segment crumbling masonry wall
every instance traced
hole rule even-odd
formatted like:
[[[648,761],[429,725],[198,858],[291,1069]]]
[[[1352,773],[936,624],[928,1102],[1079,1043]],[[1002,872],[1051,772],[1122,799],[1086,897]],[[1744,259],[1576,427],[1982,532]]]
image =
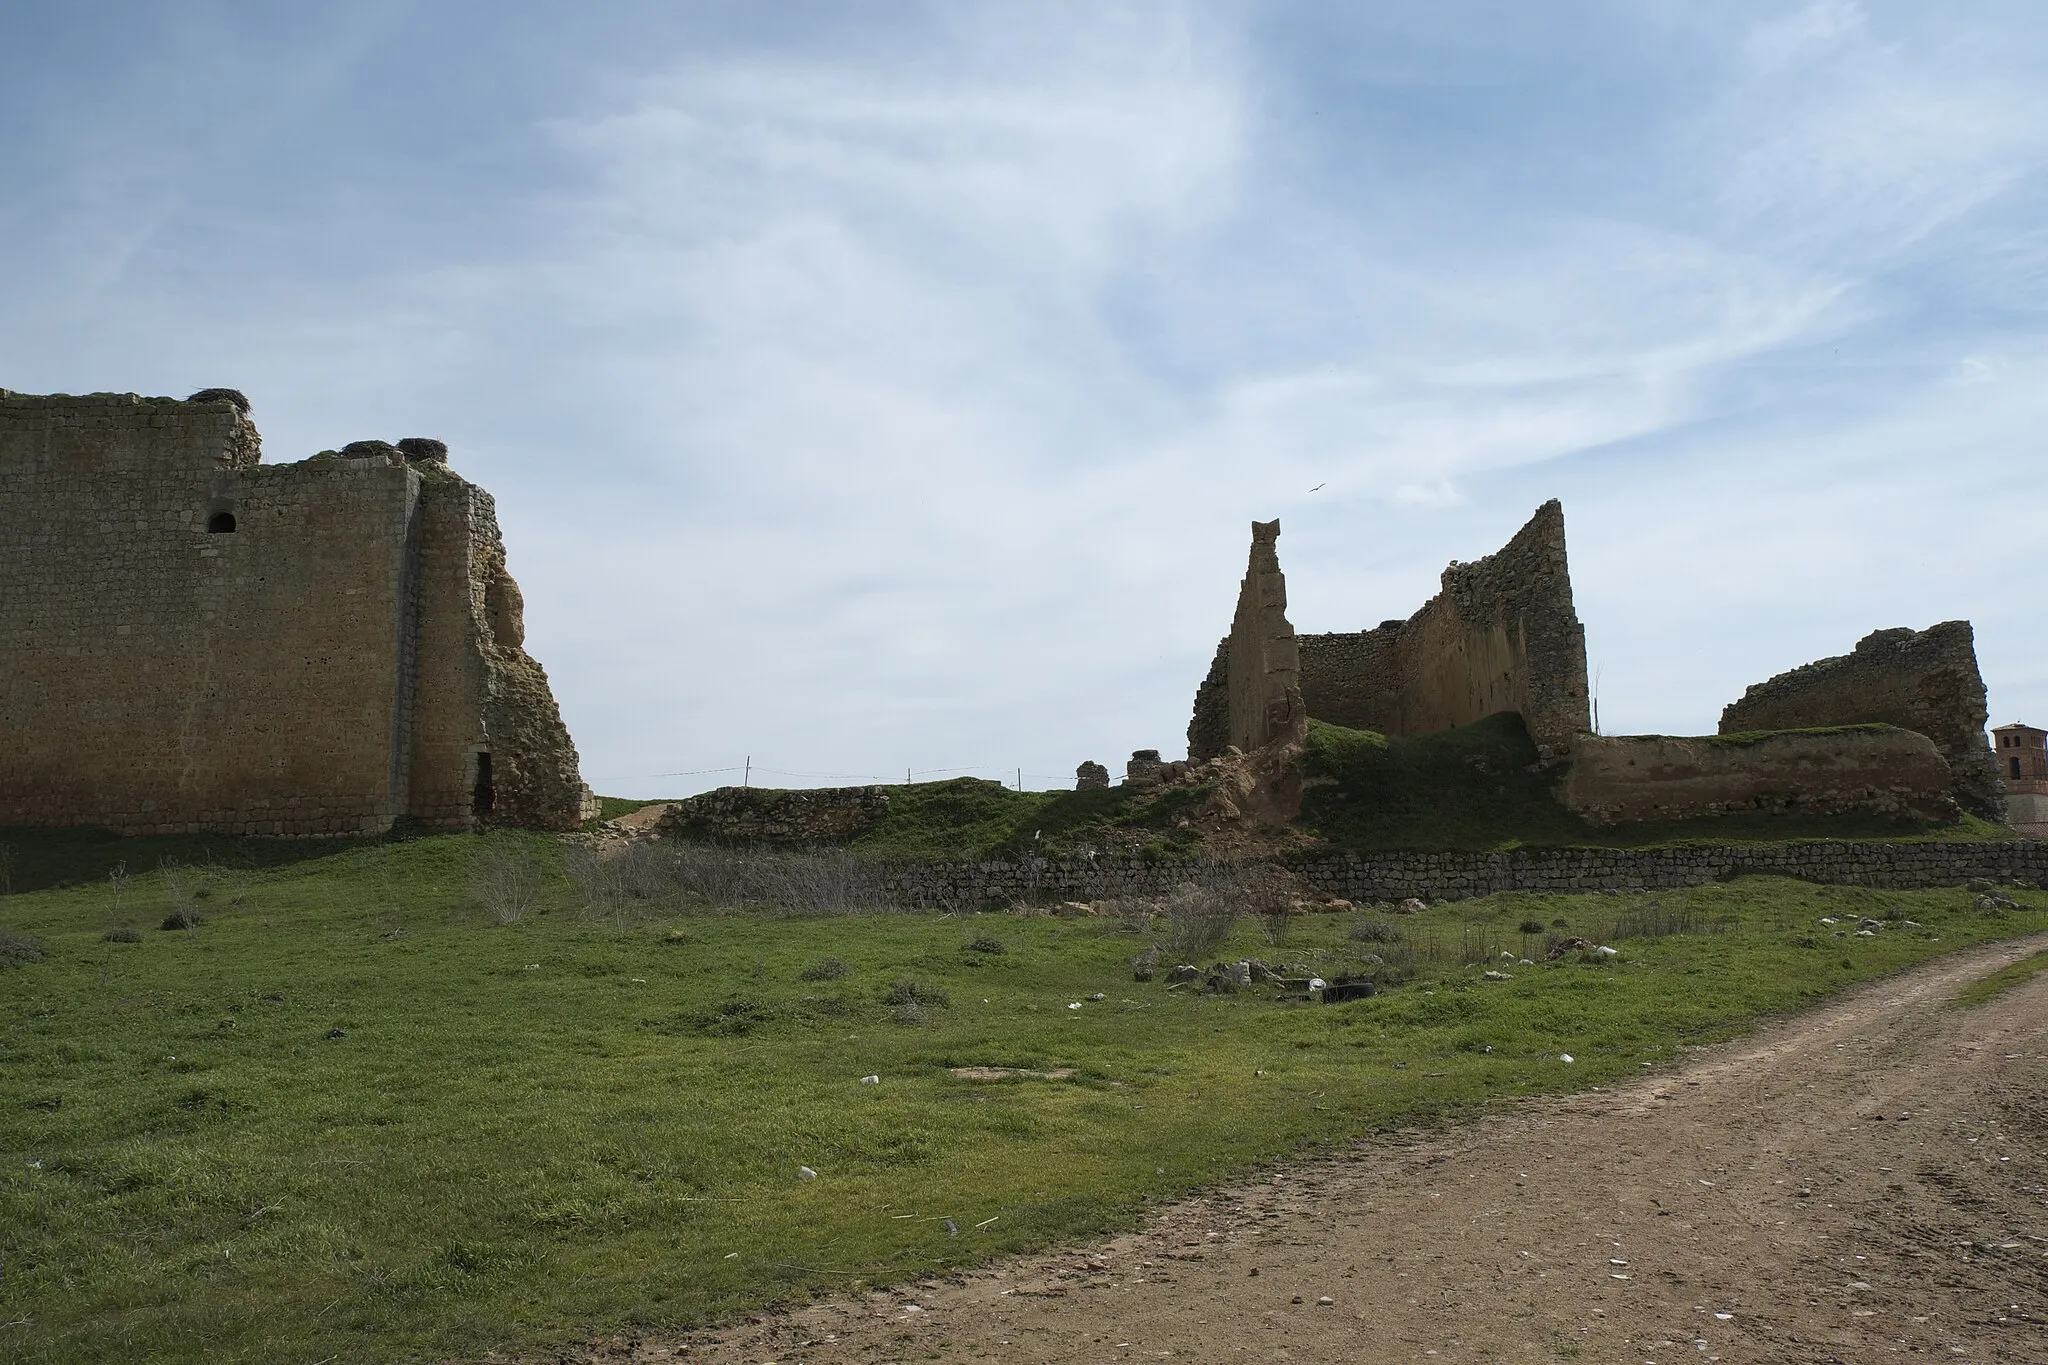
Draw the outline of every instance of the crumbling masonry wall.
[[[194,402],[115,395],[37,397],[0,394],[0,825],[97,825],[128,833],[364,834],[382,832],[403,816],[451,829],[483,817],[547,828],[572,828],[589,808],[572,747],[537,665],[492,626],[488,601],[504,560],[489,496],[448,471],[433,441],[411,455],[377,441],[289,465],[260,465],[260,439],[239,395],[210,392]]]
[[[1965,811],[1993,820],[2005,819],[2001,782],[1985,733],[1988,716],[1985,687],[1978,668],[1971,623],[1959,620],[1940,623],[1920,632],[1902,628],[1875,631],[1858,643],[1850,655],[1830,657],[1794,669],[1753,686],[1722,712],[1720,734],[1881,722],[1917,732],[1931,739],[1951,768],[1956,800]]]
[[[1595,827],[1637,822],[1671,822],[1739,814],[1796,815],[1864,815],[1904,822],[1953,824],[1958,817],[1949,765],[1926,736],[1894,727],[1871,725],[1822,730],[1779,732],[1741,738],[1652,736],[1579,736],[1559,795],[1565,805]]]
[[[1207,807],[1218,818],[1280,824],[1298,815],[1303,785],[1299,761],[1307,736],[1307,714],[1298,684],[1298,654],[1295,633],[1286,616],[1286,584],[1277,559],[1278,520],[1252,524],[1252,542],[1230,632],[1220,645],[1209,676],[1198,690],[1195,714],[1189,730],[1191,760],[1224,759]],[[1141,769],[1135,755],[1129,778],[1135,786]]]
[[[1583,627],[1573,608],[1561,504],[1547,501],[1499,553],[1469,564],[1453,563],[1443,572],[1441,591],[1411,617],[1362,632],[1298,636],[1298,683],[1307,714],[1315,719],[1385,734],[1419,734],[1466,724],[1503,711],[1517,711],[1546,755],[1564,756],[1577,736],[1591,730]],[[1221,650],[1198,696],[1190,732],[1190,758],[1201,759],[1219,752],[1229,694]]]

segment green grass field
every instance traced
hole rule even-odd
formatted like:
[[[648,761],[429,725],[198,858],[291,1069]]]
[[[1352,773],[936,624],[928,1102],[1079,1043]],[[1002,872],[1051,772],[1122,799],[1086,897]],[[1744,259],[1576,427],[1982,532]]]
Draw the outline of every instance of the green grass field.
[[[1133,981],[1125,961],[1144,941],[1114,920],[893,913],[800,919],[761,913],[592,921],[556,870],[523,920],[501,924],[473,889],[479,852],[513,848],[559,868],[552,840],[506,833],[321,848],[11,835],[14,892],[0,903],[0,1357],[27,1362],[443,1359],[635,1326],[685,1323],[918,1275],[1128,1224],[1146,1205],[1318,1143],[1459,1115],[1498,1097],[1603,1084],[1866,979],[1973,942],[2048,928],[2048,896],[2020,892],[2027,909],[1987,916],[1960,890],[1900,894],[1757,878],[1653,897],[1492,897],[1410,917],[1320,916],[1298,921],[1277,946],[1247,921],[1221,953],[1338,973],[1372,953],[1413,956],[1420,979],[1367,1000],[1326,1008],[1255,992],[1207,997]],[[1504,965],[1512,981],[1482,982],[1481,970],[1542,949],[1524,925],[1616,945],[1617,960]],[[1075,1068],[1066,1081],[954,1079],[949,1067]],[[155,927],[179,906],[201,916],[196,929]],[[1366,921],[1398,941],[1353,939]],[[1885,922],[1873,938],[1855,936],[1863,915]]]

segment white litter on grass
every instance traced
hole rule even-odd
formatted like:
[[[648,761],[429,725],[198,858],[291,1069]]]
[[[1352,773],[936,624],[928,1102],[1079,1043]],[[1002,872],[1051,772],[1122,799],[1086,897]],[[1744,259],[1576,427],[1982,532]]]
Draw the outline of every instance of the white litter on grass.
[[[1325,989],[1327,984],[1321,977],[1312,977],[1308,984],[1308,990],[1315,991]]]
[[[878,1074],[871,1074],[859,1078],[859,1084],[864,1085],[878,1085],[880,1078]]]
[[[1608,946],[1603,946],[1596,947],[1595,951],[1602,956],[1611,957],[1618,956],[1618,949]]]
[[[1564,1063],[1573,1063],[1575,1059],[1571,1054],[1565,1053],[1560,1055],[1559,1060]]]
[[[1071,1010],[1078,1010],[1082,1008],[1082,1002],[1072,1002],[1066,1007]]]
[[[807,1166],[800,1165],[797,1169],[798,1178],[806,1181],[816,1179],[817,1173],[814,1169]]]

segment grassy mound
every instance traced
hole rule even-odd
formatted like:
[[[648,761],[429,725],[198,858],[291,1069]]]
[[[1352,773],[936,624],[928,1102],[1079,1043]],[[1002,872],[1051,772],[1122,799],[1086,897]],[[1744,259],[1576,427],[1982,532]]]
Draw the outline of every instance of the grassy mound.
[[[1588,840],[1589,830],[1558,803],[1551,792],[1555,774],[1540,767],[1538,752],[1518,714],[1504,713],[1452,730],[1412,737],[1392,737],[1311,721],[1304,767],[1307,783],[1299,826],[1335,847],[1346,849],[1489,849],[1519,843],[1570,843]]]
[[[947,781],[888,788],[891,803],[886,817],[850,841],[853,848],[878,855],[918,859],[1072,853],[1093,847],[1153,844],[1158,852],[1191,850],[1197,837],[1174,823],[1199,796],[1186,788],[1143,796],[1121,786],[1089,791],[1019,792],[985,779],[959,778]]]

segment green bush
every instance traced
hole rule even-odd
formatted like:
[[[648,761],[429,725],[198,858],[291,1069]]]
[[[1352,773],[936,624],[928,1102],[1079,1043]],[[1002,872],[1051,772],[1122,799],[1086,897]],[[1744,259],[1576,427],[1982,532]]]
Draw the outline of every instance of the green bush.
[[[17,966],[43,961],[46,953],[40,940],[0,927],[0,965]]]

